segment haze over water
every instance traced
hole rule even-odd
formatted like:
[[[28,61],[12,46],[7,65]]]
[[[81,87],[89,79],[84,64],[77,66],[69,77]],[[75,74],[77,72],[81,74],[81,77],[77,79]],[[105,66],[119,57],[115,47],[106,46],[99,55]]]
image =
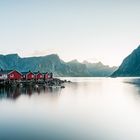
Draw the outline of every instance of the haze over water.
[[[45,88],[37,89],[1,89],[0,92],[0,139],[22,139],[55,140],[122,140],[139,140],[140,138],[139,132],[140,128],[140,86],[138,78],[117,78],[113,79],[109,78],[69,78],[74,83],[66,84],[66,89],[43,89]]]

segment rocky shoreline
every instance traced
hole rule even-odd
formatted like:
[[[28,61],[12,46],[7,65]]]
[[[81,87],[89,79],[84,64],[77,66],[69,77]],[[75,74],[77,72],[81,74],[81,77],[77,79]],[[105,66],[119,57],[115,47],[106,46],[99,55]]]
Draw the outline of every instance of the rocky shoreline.
[[[56,87],[65,88],[64,83],[69,83],[72,81],[63,80],[56,78],[51,78],[53,79],[44,80],[46,81],[42,80],[36,81],[35,80],[31,81],[30,79],[30,81],[26,80],[22,81],[24,80],[20,81],[7,81],[9,80],[5,81],[0,81],[0,87],[17,87],[15,86],[20,87],[33,86],[37,88],[37,87],[41,86],[48,87]]]

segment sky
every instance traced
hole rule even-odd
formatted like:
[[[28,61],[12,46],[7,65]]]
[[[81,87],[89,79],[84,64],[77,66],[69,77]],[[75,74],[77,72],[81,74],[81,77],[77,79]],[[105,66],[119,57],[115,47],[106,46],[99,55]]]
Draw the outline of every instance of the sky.
[[[46,55],[54,53],[59,55],[61,59],[65,61],[69,61],[73,59],[78,59],[81,63],[83,60],[87,60],[90,62],[95,62],[100,61],[108,65],[112,66],[116,66],[120,65],[123,59],[136,48],[137,48],[140,42],[140,7],[139,9],[140,1],[138,0],[0,0],[0,54],[18,53],[21,57],[36,56]]]

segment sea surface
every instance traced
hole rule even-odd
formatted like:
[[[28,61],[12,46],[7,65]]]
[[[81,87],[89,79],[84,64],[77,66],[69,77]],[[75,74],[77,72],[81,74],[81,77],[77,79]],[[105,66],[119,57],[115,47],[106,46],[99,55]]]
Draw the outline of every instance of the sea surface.
[[[62,78],[72,81],[72,83],[66,83],[64,89],[56,88],[43,88],[45,87],[33,88],[30,87],[26,88],[0,88],[0,140],[140,140],[140,78]]]

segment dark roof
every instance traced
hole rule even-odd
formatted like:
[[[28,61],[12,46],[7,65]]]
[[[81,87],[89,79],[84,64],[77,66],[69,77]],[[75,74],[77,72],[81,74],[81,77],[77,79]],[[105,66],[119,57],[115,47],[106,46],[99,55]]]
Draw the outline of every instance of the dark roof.
[[[8,74],[12,72],[14,70],[0,70],[0,74]]]
[[[27,72],[21,72],[22,75],[27,75],[28,73],[32,73],[35,74],[33,72],[29,71]]]
[[[9,74],[14,71],[19,72],[17,73],[21,74],[19,71],[15,70],[0,70],[0,74]]]
[[[25,75],[29,73],[30,72],[21,72],[22,75]]]
[[[34,72],[34,74],[38,74],[42,72],[40,72]]]
[[[44,72],[46,73],[41,73],[44,74],[49,74],[49,72]]]

